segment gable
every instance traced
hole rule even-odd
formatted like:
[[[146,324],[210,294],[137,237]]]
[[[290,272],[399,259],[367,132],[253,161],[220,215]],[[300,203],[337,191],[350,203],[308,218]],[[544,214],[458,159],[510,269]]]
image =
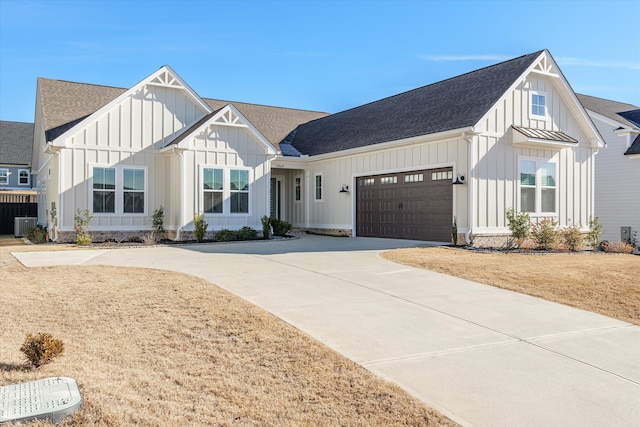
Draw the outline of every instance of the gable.
[[[297,128],[295,134],[289,141],[296,149],[304,154],[315,155],[372,145],[386,142],[470,127],[474,126],[539,56],[541,52],[536,52],[439,82],[319,119],[302,125]]]

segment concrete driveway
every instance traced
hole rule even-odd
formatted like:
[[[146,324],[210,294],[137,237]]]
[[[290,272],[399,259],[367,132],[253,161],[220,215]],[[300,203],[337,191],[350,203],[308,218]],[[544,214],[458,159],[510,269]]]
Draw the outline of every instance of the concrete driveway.
[[[640,327],[588,312],[453,277],[391,263],[378,256],[381,250],[419,245],[425,242],[359,238],[336,238],[305,235],[298,240],[63,252],[21,252],[13,254],[26,266],[57,265],[103,265],[147,267],[188,273],[205,279],[269,311],[375,373],[396,383],[462,425],[479,426],[634,426],[640,425]]]

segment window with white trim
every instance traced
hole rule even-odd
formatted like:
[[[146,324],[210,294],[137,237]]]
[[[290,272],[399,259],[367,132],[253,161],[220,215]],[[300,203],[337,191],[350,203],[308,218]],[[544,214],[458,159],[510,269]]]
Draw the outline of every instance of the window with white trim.
[[[116,189],[116,168],[93,167],[93,187],[92,191],[93,195],[93,213],[115,213]]]
[[[249,170],[232,170],[230,172],[230,213],[249,213]]]
[[[295,201],[297,202],[301,201],[301,177],[295,177],[294,182],[294,191]]]
[[[530,111],[532,116],[540,117],[542,118],[546,117],[546,94],[537,92],[532,92],[530,98],[530,103],[531,107]]]
[[[557,210],[556,207],[557,183],[557,164],[546,159],[524,158],[519,159],[519,185],[520,209],[526,212],[537,214],[555,214]]]
[[[30,183],[30,174],[29,170],[25,169],[19,169],[18,173],[19,175],[18,184],[20,185],[24,185],[28,186]]]
[[[123,213],[144,213],[145,200],[145,174],[143,169],[129,169],[125,168],[123,171]]]
[[[315,174],[314,177],[314,200],[317,201],[322,201],[323,196],[322,179],[322,174]]]
[[[205,168],[203,170],[203,212],[210,214],[223,214],[223,193],[224,189],[223,174],[223,169]]]
[[[8,181],[9,173],[8,169],[0,169],[0,185],[8,185]]]

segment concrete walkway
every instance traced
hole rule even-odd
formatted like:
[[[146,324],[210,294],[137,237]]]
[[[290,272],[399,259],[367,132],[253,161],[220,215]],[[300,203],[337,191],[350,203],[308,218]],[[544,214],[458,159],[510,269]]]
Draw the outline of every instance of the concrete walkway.
[[[588,312],[453,277],[391,263],[378,256],[381,250],[425,244],[418,242],[378,239],[303,236],[299,240],[62,252],[21,252],[13,254],[26,266],[61,265],[103,265],[147,267],[188,273],[210,281],[267,310],[375,373],[396,383],[462,425],[479,426],[640,426],[640,327]]]

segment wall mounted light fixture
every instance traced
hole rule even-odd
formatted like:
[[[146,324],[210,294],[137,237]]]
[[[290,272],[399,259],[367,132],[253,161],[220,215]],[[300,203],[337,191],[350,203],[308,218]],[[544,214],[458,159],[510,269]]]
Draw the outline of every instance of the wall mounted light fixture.
[[[456,180],[451,184],[456,185],[463,185],[465,180],[465,179],[464,175],[458,174]]]
[[[349,191],[349,186],[344,184],[343,183],[341,190],[338,192],[343,193],[348,193]]]

